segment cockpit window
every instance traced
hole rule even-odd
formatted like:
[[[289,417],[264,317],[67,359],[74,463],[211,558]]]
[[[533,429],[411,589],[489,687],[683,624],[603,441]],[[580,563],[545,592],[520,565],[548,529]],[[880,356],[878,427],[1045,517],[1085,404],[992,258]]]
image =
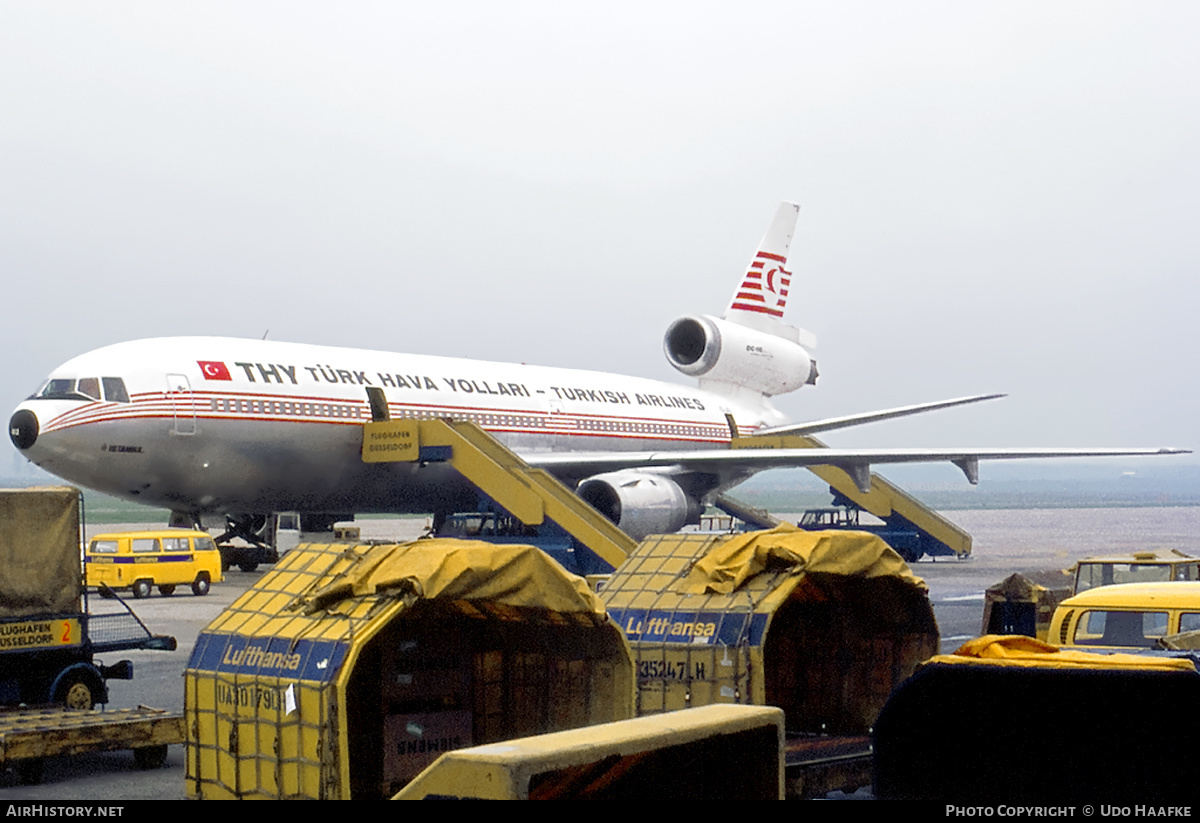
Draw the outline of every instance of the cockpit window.
[[[78,379],[50,379],[34,397],[45,399],[101,400],[101,388],[103,388],[103,398],[111,402],[130,402],[129,396],[122,379],[115,377],[96,378],[89,377]]]
[[[46,399],[92,400],[99,399],[77,391],[75,379],[50,379],[37,394],[36,397]]]
[[[100,383],[99,378],[81,378],[77,384],[77,392],[93,399],[99,400],[101,398],[100,389]]]
[[[52,379],[47,382],[37,396],[46,398],[68,396],[74,393],[75,385],[75,381],[68,379]]]
[[[111,402],[117,402],[128,403],[130,400],[122,379],[117,377],[106,377],[102,379],[104,390],[105,399]]]

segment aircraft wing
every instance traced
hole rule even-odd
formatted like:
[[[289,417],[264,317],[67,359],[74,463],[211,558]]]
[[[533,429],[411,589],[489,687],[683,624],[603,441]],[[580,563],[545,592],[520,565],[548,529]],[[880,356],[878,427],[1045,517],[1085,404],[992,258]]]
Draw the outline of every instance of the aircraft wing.
[[[845,416],[779,426],[761,429],[755,432],[755,436],[792,434],[808,435],[875,422],[1004,397],[1004,394],[986,394],[950,399]]]
[[[949,462],[959,467],[972,485],[978,483],[978,464],[980,460],[1115,456],[1146,456],[1190,453],[1189,449],[1167,448],[969,448],[964,449],[944,448],[855,449],[833,448],[740,448],[683,451],[604,453],[544,454],[521,455],[529,465],[556,473],[582,476],[625,469],[656,469],[677,472],[752,472],[773,468],[826,465],[840,468],[848,473],[862,492],[869,493],[871,465],[887,463]]]

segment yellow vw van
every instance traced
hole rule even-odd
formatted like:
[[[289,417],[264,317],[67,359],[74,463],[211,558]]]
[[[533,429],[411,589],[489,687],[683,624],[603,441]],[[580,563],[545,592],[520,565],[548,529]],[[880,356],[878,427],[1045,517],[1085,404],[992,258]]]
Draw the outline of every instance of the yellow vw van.
[[[94,537],[85,550],[86,585],[90,587],[105,585],[112,589],[129,589],[136,598],[148,597],[155,585],[163,595],[171,595],[178,585],[190,585],[194,595],[202,596],[208,593],[211,584],[222,580],[221,556],[212,538],[206,532],[177,529],[168,530],[102,534]]]
[[[1200,582],[1175,582],[1131,583],[1103,586],[1087,590],[1063,601],[1054,612],[1048,635],[1048,641],[1064,646],[1088,648],[1160,648],[1160,638],[1180,633],[1200,630]]]

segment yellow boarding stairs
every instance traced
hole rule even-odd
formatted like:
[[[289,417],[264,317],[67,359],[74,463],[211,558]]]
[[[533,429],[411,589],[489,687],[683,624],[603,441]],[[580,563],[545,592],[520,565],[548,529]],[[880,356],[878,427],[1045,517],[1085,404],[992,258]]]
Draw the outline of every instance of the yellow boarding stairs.
[[[870,491],[864,494],[846,471],[832,466],[813,466],[808,469],[832,487],[837,494],[894,527],[915,529],[920,535],[920,544],[925,554],[965,556],[970,555],[972,544],[971,535],[876,473],[870,474]],[[804,435],[734,437],[730,448],[825,448],[826,444],[815,437]],[[906,560],[913,561],[921,555],[909,556],[910,552],[901,551]]]
[[[363,460],[370,462],[417,461],[422,448],[450,447],[449,463],[470,482],[524,524],[535,527],[551,520],[614,569],[619,566],[638,544],[546,471],[533,468],[473,422],[462,420],[431,419],[427,420],[394,420],[364,423]]]

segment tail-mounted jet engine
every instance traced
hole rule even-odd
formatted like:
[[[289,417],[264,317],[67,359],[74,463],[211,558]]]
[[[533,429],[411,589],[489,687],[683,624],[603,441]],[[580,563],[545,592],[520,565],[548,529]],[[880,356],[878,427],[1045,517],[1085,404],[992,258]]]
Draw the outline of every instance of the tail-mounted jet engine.
[[[576,490],[580,497],[617,525],[624,532],[636,540],[641,540],[651,534],[674,533],[688,522],[699,522],[700,503],[687,495],[678,484],[666,476],[633,470],[623,470],[594,476],[583,481]]]
[[[812,337],[808,333],[781,323],[774,326],[771,331],[764,331],[706,315],[679,318],[670,325],[664,337],[664,351],[671,365],[683,374],[700,379],[701,384],[720,383],[752,390],[770,396],[791,392],[806,384],[814,385],[818,374],[815,362],[800,341],[802,336]]]

